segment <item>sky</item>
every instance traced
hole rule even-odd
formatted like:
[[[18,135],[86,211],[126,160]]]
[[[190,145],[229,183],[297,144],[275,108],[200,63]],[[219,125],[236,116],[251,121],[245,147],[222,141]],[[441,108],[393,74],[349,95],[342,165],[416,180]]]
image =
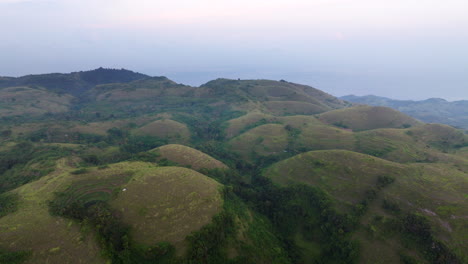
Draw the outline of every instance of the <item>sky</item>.
[[[0,0],[0,76],[17,76],[55,72],[69,72],[99,68],[124,68],[154,76],[166,76],[177,82],[197,86],[217,78],[265,79],[284,80],[310,85],[336,96],[373,94],[398,99],[422,99],[437,97],[453,100],[468,100],[468,1],[462,0],[205,0]]]

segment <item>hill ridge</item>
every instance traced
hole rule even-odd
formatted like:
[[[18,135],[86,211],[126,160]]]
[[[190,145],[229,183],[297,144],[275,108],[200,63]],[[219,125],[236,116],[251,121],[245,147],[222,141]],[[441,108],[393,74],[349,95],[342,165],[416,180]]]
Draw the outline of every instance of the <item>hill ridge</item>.
[[[399,100],[372,95],[362,96],[349,95],[340,97],[340,99],[359,104],[365,104],[375,106],[383,106],[390,107],[427,123],[441,123],[468,130],[468,100],[462,100],[450,101],[440,98],[430,98],[423,100]]]

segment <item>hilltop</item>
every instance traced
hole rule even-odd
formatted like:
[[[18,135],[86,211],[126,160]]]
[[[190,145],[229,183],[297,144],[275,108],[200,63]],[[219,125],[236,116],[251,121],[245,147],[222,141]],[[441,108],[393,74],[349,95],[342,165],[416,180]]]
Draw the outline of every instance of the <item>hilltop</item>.
[[[396,100],[388,98],[371,95],[365,96],[361,96],[347,95],[339,98],[343,100],[355,103],[376,106],[384,106],[393,108],[415,118],[428,123],[439,123],[446,124],[464,129],[468,129],[468,100],[463,100],[450,102],[440,98],[432,98],[425,100],[418,101],[408,100]]]
[[[14,77],[0,77],[0,88],[8,87],[25,86],[33,88],[38,87],[42,87],[55,92],[62,93],[69,93],[73,95],[78,95],[86,91],[92,87],[100,84],[128,82],[140,79],[148,78],[150,76],[123,69],[105,69],[101,67],[97,69],[88,71],[73,72],[68,74],[56,73],[47,74],[29,75],[16,78]]]

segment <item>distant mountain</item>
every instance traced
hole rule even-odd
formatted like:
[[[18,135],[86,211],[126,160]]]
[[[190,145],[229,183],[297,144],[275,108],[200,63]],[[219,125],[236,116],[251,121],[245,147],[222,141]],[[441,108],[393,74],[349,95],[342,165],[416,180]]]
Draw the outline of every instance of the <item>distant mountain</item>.
[[[431,98],[423,101],[401,100],[396,100],[388,98],[371,95],[365,96],[359,96],[350,95],[341,97],[340,99],[359,104],[365,104],[373,106],[384,106],[393,108],[420,120],[429,123],[438,123],[447,124],[459,128],[468,129],[468,100],[465,100],[449,102],[440,98]]]
[[[57,73],[34,75],[29,75],[16,78],[12,77],[0,77],[0,88],[20,86],[26,86],[34,88],[39,86],[58,92],[62,92],[69,93],[73,95],[79,95],[97,85],[113,83],[125,83],[141,79],[147,78],[150,76],[123,69],[106,69],[101,67],[97,69],[88,71],[73,72],[67,74]]]

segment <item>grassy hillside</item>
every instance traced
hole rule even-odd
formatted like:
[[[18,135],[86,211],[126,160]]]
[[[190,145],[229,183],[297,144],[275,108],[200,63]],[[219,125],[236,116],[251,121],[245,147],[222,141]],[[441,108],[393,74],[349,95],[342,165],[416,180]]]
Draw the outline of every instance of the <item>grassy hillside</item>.
[[[221,162],[202,152],[192,148],[186,146],[175,144],[168,144],[170,145],[165,145],[152,150],[153,152],[158,153],[160,157],[184,166],[187,166],[195,170],[206,169],[225,169],[228,167]]]
[[[337,206],[352,211],[365,209],[358,228],[363,231],[355,233],[356,239],[365,241],[373,237],[389,237],[382,220],[389,221],[395,217],[394,212],[414,212],[425,217],[431,223],[433,235],[454,249],[455,253],[462,257],[467,249],[464,242],[466,235],[466,227],[463,223],[468,211],[465,192],[468,187],[468,180],[465,173],[443,164],[412,164],[404,165],[349,151],[314,151],[301,154],[275,164],[266,170],[264,174],[278,184],[287,185],[302,183],[324,189],[333,197]],[[371,239],[372,243],[364,242],[363,254],[362,263],[378,263],[383,256],[392,262],[397,262],[402,252],[409,250],[406,254],[411,254],[414,249],[401,247],[396,236],[396,241],[389,240],[382,243]],[[385,187],[385,178],[390,179]],[[363,199],[368,201],[363,204]],[[368,198],[372,193],[372,199]]]
[[[20,196],[19,211],[0,218],[1,233],[0,246],[12,250],[32,250],[32,262],[64,263],[63,261],[70,263],[104,263],[92,233],[81,233],[79,230],[87,227],[72,220],[49,215],[48,201],[54,200],[54,192],[65,192],[67,198],[63,201],[62,207],[77,201],[90,205],[100,201],[111,201],[111,206],[121,213],[123,222],[129,224],[132,229],[132,237],[136,242],[151,245],[161,241],[171,242],[179,249],[184,246],[184,239],[192,232],[211,222],[211,218],[221,210],[222,202],[219,184],[205,176],[189,169],[174,167],[159,167],[146,163],[120,163],[101,169],[91,169],[81,172],[67,166],[65,159],[59,161],[56,171],[35,182],[30,183],[12,191]]]
[[[354,150],[361,153],[367,154],[389,160],[403,163],[414,162],[433,162],[437,160],[437,156],[441,153],[433,149],[424,142],[419,142],[412,136],[411,136],[413,129],[375,129],[377,130],[363,131],[355,134],[356,141]]]
[[[70,95],[58,94],[45,89],[24,87],[10,87],[8,88],[0,89],[0,117],[31,116],[40,116],[47,113],[60,113],[69,111],[74,97]]]
[[[173,120],[167,119],[153,121],[142,126],[136,129],[133,133],[137,135],[155,136],[156,137],[170,139],[168,140],[179,142],[189,142],[191,134],[188,128],[185,124]]]
[[[240,80],[219,79],[211,81],[200,87],[216,94],[222,93],[223,94],[227,91],[228,94],[239,94],[258,101],[276,101],[279,99],[282,101],[300,101],[307,102],[329,108],[330,109],[342,107],[346,104],[334,97],[312,87],[283,81],[278,82],[269,80]]]
[[[410,131],[410,135],[416,139],[438,148],[442,150],[447,150],[456,147],[462,147],[468,145],[468,135],[459,130],[453,128],[447,125],[435,124],[427,124],[419,128],[415,128]]]
[[[330,111],[319,116],[319,119],[328,124],[351,129],[357,131],[367,130],[381,128],[398,128],[414,126],[420,123],[416,120],[390,108],[380,107],[359,106],[340,110]]]
[[[68,173],[72,168],[67,164],[71,161],[62,158],[57,164],[57,169],[52,173],[44,177],[39,180],[22,186],[10,192],[19,196],[19,200],[18,211],[14,212],[0,218],[0,248],[16,251],[30,251],[32,255],[26,263],[104,263],[105,261],[101,256],[99,247],[93,235],[80,232],[80,225],[71,220],[52,216],[49,213],[47,202],[53,198],[53,193],[63,188],[72,181],[73,175]]]
[[[465,146],[467,139],[464,133],[451,127],[437,124],[418,125],[410,128],[388,128],[374,129],[357,132],[353,132],[348,129],[326,124],[312,116],[296,116],[274,117],[256,113],[252,113],[229,121],[227,131],[238,131],[243,133],[230,139],[231,149],[242,156],[245,160],[252,161],[259,157],[269,157],[284,158],[305,151],[331,149],[344,149],[366,154],[401,163],[416,162],[443,162],[459,166],[466,167],[463,160],[447,153],[454,153],[459,148]],[[382,118],[388,116],[385,110]],[[331,111],[324,114],[335,113]]]
[[[230,138],[237,135],[242,132],[249,129],[262,124],[273,122],[276,120],[274,116],[263,113],[259,111],[252,111],[242,116],[228,121],[228,125],[226,129],[226,138]]]
[[[260,155],[264,156],[281,154],[285,151],[288,143],[288,136],[287,131],[284,127],[284,125],[278,124],[266,124],[254,128],[230,140],[231,148],[234,151],[242,154],[244,158],[249,159],[254,155]]]
[[[178,167],[169,167],[155,168],[147,164],[138,164],[138,170],[127,184],[124,184],[116,199],[111,202],[111,206],[121,213],[123,221],[132,227],[131,235],[135,241],[149,246],[161,242],[171,242],[178,250],[185,246],[185,238],[191,233],[210,223],[213,216],[221,211],[223,201],[219,192],[221,187],[219,183],[207,177],[192,170]]]

